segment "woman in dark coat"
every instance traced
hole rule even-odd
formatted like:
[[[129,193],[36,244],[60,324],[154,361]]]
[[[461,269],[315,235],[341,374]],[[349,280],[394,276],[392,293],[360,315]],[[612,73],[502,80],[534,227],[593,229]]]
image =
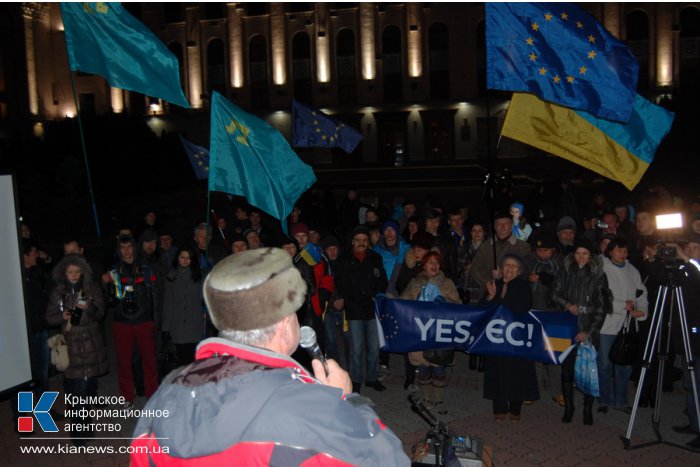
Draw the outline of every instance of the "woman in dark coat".
[[[578,333],[575,338],[577,343],[588,341],[598,348],[599,342],[599,333],[605,319],[606,314],[612,312],[612,297],[608,287],[608,282],[600,258],[595,254],[593,244],[583,238],[574,245],[574,252],[565,257],[551,293],[552,303],[578,317]],[[574,394],[573,390],[574,368],[577,350],[569,353],[561,366],[562,387],[565,403],[565,412],[562,420],[565,424],[571,422],[574,411]],[[585,394],[583,423],[590,426],[593,422],[592,407],[594,396]]]
[[[485,356],[484,398],[492,400],[494,417],[495,421],[503,421],[507,414],[514,423],[521,419],[521,408],[524,400],[530,401],[539,400],[539,393],[535,365],[534,361],[509,357],[495,356]],[[499,264],[503,277],[496,281],[489,281],[486,286],[487,290],[481,305],[492,304],[501,304],[516,314],[529,312],[532,304],[531,289],[527,281],[519,278],[523,268],[523,263],[519,256],[512,254],[505,254]]]
[[[109,368],[106,350],[98,322],[105,316],[105,306],[101,289],[94,281],[91,268],[83,256],[71,254],[66,256],[58,263],[53,272],[53,278],[56,284],[50,295],[46,316],[49,326],[60,326],[60,331],[64,336],[67,344],[70,364],[64,373],[64,393],[80,397],[97,396],[97,378],[107,373]],[[70,431],[80,437],[92,437],[91,429],[79,432]],[[81,418],[78,423],[89,424],[90,418]],[[90,406],[72,406],[72,410],[79,410]],[[75,439],[74,444],[84,444],[84,440]]]
[[[199,265],[194,259],[194,253],[189,247],[179,248],[170,271],[166,274],[162,332],[169,334],[170,340],[175,346],[178,365],[185,365],[194,361],[196,345],[204,337],[205,317],[202,306],[203,290]]]

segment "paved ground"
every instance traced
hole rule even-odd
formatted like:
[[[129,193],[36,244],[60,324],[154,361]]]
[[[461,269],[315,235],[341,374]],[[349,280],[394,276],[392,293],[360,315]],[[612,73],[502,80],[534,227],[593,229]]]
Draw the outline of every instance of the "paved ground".
[[[497,423],[493,421],[490,402],[482,398],[482,374],[468,369],[467,356],[459,354],[456,366],[450,370],[445,398],[449,409],[448,414],[440,417],[454,432],[479,438],[492,447],[493,465],[527,466],[700,466],[700,454],[664,444],[659,444],[639,449],[625,450],[620,438],[626,431],[630,416],[620,411],[612,411],[604,415],[594,413],[594,426],[582,425],[582,396],[577,394],[577,410],[572,424],[564,424],[560,421],[563,409],[551,400],[550,390],[541,387],[541,400],[524,407],[522,420],[517,423],[508,421]],[[21,466],[103,466],[128,465],[128,454],[80,453],[29,454],[21,452],[22,448],[41,446],[65,449],[72,444],[67,440],[50,440],[48,435],[38,434],[26,439],[20,439],[11,422],[11,401],[4,401],[0,406],[0,465]],[[362,393],[373,400],[382,419],[401,438],[408,454],[414,444],[424,438],[430,426],[420,416],[411,410],[407,392],[403,388],[403,359],[398,356],[392,356],[392,370],[384,381],[389,390],[381,392],[363,388]],[[666,441],[681,444],[693,439],[691,435],[678,435],[671,430],[671,426],[685,424],[688,419],[683,415],[684,394],[678,382],[673,393],[663,393],[660,430]],[[640,407],[632,436],[633,446],[656,439],[651,425],[652,409]],[[127,446],[134,426],[134,420],[113,420],[122,424],[121,432],[106,433],[111,439],[90,441],[89,446],[118,448]],[[111,373],[100,380],[100,395],[117,394],[116,367],[111,351]],[[60,375],[51,379],[52,389],[61,390],[62,382]],[[634,400],[634,388],[630,385],[630,401]],[[135,403],[140,407],[146,402],[140,397]]]

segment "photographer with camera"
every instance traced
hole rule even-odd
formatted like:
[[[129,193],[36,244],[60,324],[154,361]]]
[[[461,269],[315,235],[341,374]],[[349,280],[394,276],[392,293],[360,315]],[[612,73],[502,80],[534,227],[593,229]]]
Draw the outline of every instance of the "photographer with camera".
[[[68,346],[69,365],[64,372],[64,393],[84,397],[97,395],[97,378],[107,373],[109,368],[106,350],[99,323],[106,313],[101,289],[93,278],[92,271],[85,258],[77,254],[68,254],[60,261],[53,272],[53,278],[56,284],[50,295],[48,307],[46,311],[46,319],[50,326],[59,326]],[[92,431],[88,429],[81,432],[71,431],[71,435],[83,437],[92,437]],[[86,417],[76,421],[89,427],[90,419]],[[74,444],[81,445],[85,443],[84,439],[73,439]],[[73,406],[74,411],[85,408]]]
[[[682,248],[675,244],[666,243],[663,247],[674,249],[660,252],[667,255],[675,252],[675,258],[683,263],[679,267],[678,282],[683,292],[688,330],[690,340],[691,358],[696,362],[700,361],[700,335],[697,331],[700,327],[700,235],[692,231]],[[700,430],[692,387],[691,374],[686,368],[684,372],[683,384],[687,393],[686,398],[687,410],[689,421],[689,425],[673,427],[675,432],[699,435]],[[672,339],[677,355],[685,355],[684,343],[682,336],[682,330],[677,315],[672,314]],[[685,445],[700,450],[700,435],[696,437]],[[700,388],[700,371],[696,368],[694,374],[696,387]]]

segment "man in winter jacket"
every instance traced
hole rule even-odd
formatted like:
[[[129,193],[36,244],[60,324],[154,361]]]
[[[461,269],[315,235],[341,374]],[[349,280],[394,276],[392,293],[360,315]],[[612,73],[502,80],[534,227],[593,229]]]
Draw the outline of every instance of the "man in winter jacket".
[[[352,363],[351,370],[354,392],[359,392],[362,381],[362,355],[366,342],[366,385],[380,391],[387,389],[378,380],[377,371],[378,367],[379,342],[375,319],[374,300],[376,295],[385,292],[388,283],[381,258],[378,254],[369,249],[369,230],[363,226],[358,226],[351,233],[352,247],[338,262],[336,274],[336,284],[338,296],[343,299],[346,312],[346,318],[349,322],[352,345],[351,354]]]
[[[106,275],[107,296],[111,307],[113,307],[113,329],[117,358],[120,395],[125,398],[127,406],[132,405],[134,398],[134,388],[132,364],[132,354],[134,346],[137,346],[142,360],[146,398],[150,397],[156,390],[158,383],[156,357],[156,328],[155,315],[161,300],[162,282],[163,278],[158,276],[156,271],[136,258],[133,237],[123,236],[118,239],[119,260]]]
[[[348,374],[333,360],[327,360],[327,371],[318,360],[312,361],[315,377],[289,357],[299,345],[300,330],[295,311],[304,301],[306,286],[289,255],[280,249],[264,248],[230,256],[215,266],[204,285],[204,297],[215,325],[220,331],[220,336],[199,343],[196,362],[171,373],[143,411],[153,413],[168,408],[168,417],[143,417],[138,422],[132,447],[148,446],[148,449],[136,449],[131,459],[133,466],[171,465],[336,465],[381,466],[410,465],[398,439],[380,420],[375,412],[355,394],[350,394],[351,386]]]

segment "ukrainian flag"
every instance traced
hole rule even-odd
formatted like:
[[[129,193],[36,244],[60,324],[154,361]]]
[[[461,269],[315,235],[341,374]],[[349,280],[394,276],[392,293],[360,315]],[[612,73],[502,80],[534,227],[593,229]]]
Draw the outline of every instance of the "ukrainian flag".
[[[572,340],[570,336],[571,328],[567,326],[551,325],[544,325],[544,330],[546,335],[545,342],[545,347],[548,352],[555,352],[559,353],[564,351],[572,345]]]
[[[530,94],[514,93],[502,130],[503,135],[530,145],[568,160],[621,183],[631,190],[636,186],[653,160],[657,147],[670,130],[675,115],[636,94],[630,122],[625,124],[597,118],[588,113],[545,102]]]

